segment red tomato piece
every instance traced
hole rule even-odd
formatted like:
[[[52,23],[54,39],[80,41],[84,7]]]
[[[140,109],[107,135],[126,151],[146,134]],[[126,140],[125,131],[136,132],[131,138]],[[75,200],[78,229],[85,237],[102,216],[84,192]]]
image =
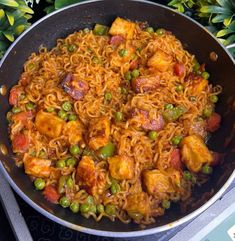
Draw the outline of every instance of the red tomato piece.
[[[171,155],[171,165],[174,169],[179,170],[183,169],[182,168],[182,164],[181,160],[180,151],[179,149],[174,149]]]
[[[49,186],[46,186],[43,192],[44,197],[50,202],[53,203],[57,203],[60,197],[60,195],[55,187],[51,185],[47,185]]]
[[[180,63],[176,63],[174,67],[174,71],[175,75],[180,76],[178,77],[182,77],[184,74],[186,70],[184,65]]]
[[[26,152],[28,150],[29,144],[29,139],[23,134],[19,133],[17,134],[13,137],[12,142],[13,150],[16,152]]]
[[[9,99],[9,104],[12,105],[17,105],[18,103],[18,99],[21,93],[22,93],[22,89],[20,88],[14,87],[16,88],[11,89]]]
[[[138,61],[139,62],[136,58],[135,60],[132,60],[130,64],[130,68],[129,68],[131,71],[135,69],[137,69],[138,65]]]
[[[207,131],[212,132],[216,131],[220,126],[221,120],[221,116],[217,113],[214,112],[207,120],[207,125],[206,127]]]
[[[13,115],[12,118],[14,121],[19,121],[24,122],[33,117],[33,115],[34,115],[32,111],[27,111],[25,112],[21,112]]]
[[[110,40],[110,44],[113,45],[118,45],[124,41],[125,40],[124,37],[123,37],[119,35],[114,35],[116,36],[112,36]]]

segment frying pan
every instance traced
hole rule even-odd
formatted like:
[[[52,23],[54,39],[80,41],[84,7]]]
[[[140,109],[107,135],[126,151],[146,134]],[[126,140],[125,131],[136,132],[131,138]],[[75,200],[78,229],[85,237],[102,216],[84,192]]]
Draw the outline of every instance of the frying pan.
[[[44,17],[21,35],[10,48],[2,60],[0,67],[0,85],[6,85],[8,92],[6,96],[0,96],[0,106],[1,110],[0,123],[1,127],[0,134],[0,142],[5,145],[8,153],[2,148],[3,153],[0,154],[0,168],[13,189],[30,205],[45,216],[60,224],[79,231],[102,236],[123,237],[130,237],[146,235],[167,230],[191,219],[209,207],[214,201],[220,197],[235,177],[235,155],[234,151],[235,143],[233,136],[235,127],[234,123],[235,117],[234,109],[235,104],[234,99],[235,86],[234,82],[235,70],[235,63],[228,52],[213,36],[197,23],[187,17],[159,4],[138,0],[102,0],[98,1],[89,1],[73,5]],[[186,49],[197,56],[199,62],[205,62],[208,70],[211,75],[211,81],[214,85],[219,84],[224,87],[216,111],[222,115],[223,121],[221,128],[209,138],[208,145],[211,150],[223,153],[225,161],[213,171],[210,181],[200,187],[194,189],[193,196],[193,205],[182,213],[176,203],[164,216],[157,218],[156,223],[150,225],[143,228],[134,223],[124,224],[118,221],[112,222],[105,218],[98,223],[91,219],[87,219],[77,214],[73,214],[68,210],[64,209],[45,200],[40,192],[34,190],[30,181],[23,171],[15,166],[11,145],[8,136],[8,128],[5,115],[10,108],[8,101],[9,89],[16,84],[23,69],[23,65],[32,52],[37,52],[39,47],[43,45],[50,49],[56,44],[56,39],[65,37],[72,32],[88,27],[92,28],[95,23],[109,25],[118,16],[135,21],[146,21],[155,28],[162,27],[172,32],[183,44]]]

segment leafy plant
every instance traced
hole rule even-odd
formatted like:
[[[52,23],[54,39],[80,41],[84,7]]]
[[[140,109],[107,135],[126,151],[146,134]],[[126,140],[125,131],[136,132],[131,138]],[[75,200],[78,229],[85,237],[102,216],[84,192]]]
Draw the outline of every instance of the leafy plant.
[[[46,0],[50,5],[43,10],[48,14],[54,11],[55,10],[59,9],[72,4],[83,1],[81,0]]]
[[[15,39],[18,36],[31,24],[28,21],[31,17],[34,12],[31,8],[27,6],[26,2],[22,0],[0,0],[0,58],[2,57],[6,50],[9,46]]]

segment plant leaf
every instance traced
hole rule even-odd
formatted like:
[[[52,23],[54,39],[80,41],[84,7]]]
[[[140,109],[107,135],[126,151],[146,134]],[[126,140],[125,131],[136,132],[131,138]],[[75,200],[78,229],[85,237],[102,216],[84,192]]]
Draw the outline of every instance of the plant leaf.
[[[25,30],[26,26],[22,24],[17,26],[16,27],[14,30],[15,34],[19,36],[24,30]]]
[[[224,19],[224,21],[223,22],[226,27],[228,27],[231,23],[233,19],[233,16],[232,16],[229,18]]]
[[[4,31],[3,33],[6,38],[11,42],[15,41],[14,40],[14,36],[12,32],[8,31]]]
[[[222,7],[227,8],[231,8],[231,6],[228,0],[216,0],[217,3]]]
[[[52,12],[55,11],[55,7],[52,5],[47,7],[43,10],[48,14]]]
[[[2,4],[6,6],[13,7],[17,7],[20,5],[14,0],[0,0],[0,4]]]
[[[55,9],[59,9],[72,4],[82,1],[80,0],[55,0]]]
[[[0,21],[5,15],[5,11],[2,9],[0,9]]]
[[[15,22],[14,15],[12,13],[8,12],[6,12],[6,14],[8,21],[12,27],[13,24],[14,26],[14,20]]]
[[[34,14],[34,12],[31,8],[24,4],[25,5],[19,5],[18,9],[23,12],[25,13]]]
[[[235,43],[235,34],[234,34],[230,36],[226,39],[229,45],[230,44]]]
[[[219,38],[227,35],[234,32],[233,30],[229,29],[222,29],[224,30],[220,30],[217,34],[217,35],[215,36]]]
[[[232,11],[230,9],[224,8],[217,6],[211,5],[213,6],[205,6],[201,8],[200,7],[200,12],[205,13],[218,13],[232,15]]]
[[[223,20],[229,17],[231,16],[229,15],[220,14],[218,15],[213,18],[212,19],[212,23],[217,23],[225,21]]]

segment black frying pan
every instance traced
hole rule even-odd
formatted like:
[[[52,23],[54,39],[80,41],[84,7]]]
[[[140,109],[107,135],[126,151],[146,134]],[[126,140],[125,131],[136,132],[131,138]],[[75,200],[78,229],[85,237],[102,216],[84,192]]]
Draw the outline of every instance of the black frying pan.
[[[163,216],[158,218],[155,224],[150,225],[143,229],[139,226],[132,223],[127,225],[117,221],[111,223],[108,219],[104,219],[97,223],[92,219],[86,219],[79,215],[74,215],[69,211],[46,201],[43,197],[40,192],[34,190],[30,181],[23,171],[15,166],[11,149],[11,144],[8,137],[7,120],[6,122],[5,115],[10,108],[8,101],[9,90],[6,96],[0,96],[0,105],[1,111],[0,122],[1,126],[0,135],[0,142],[6,146],[8,150],[8,155],[0,154],[0,167],[11,185],[18,194],[35,209],[49,218],[63,225],[80,231],[98,235],[118,237],[137,236],[150,234],[166,230],[188,220],[203,211],[218,198],[220,197],[235,176],[234,168],[235,164],[234,152],[235,142],[233,138],[235,114],[232,108],[232,104],[235,90],[234,78],[235,74],[235,66],[233,60],[224,47],[219,44],[214,37],[198,24],[194,21],[163,6],[153,3],[144,1],[118,0],[104,0],[100,1],[90,1],[75,5],[54,13],[40,20],[18,38],[6,54],[2,60],[0,70],[0,85],[6,84],[8,90],[16,83],[23,69],[22,66],[31,53],[37,51],[40,45],[44,45],[51,49],[56,43],[56,39],[65,37],[69,34],[77,30],[83,29],[87,27],[92,28],[95,23],[110,25],[114,19],[118,16],[132,20],[146,21],[155,28],[162,27],[170,31],[180,39],[187,50],[195,54],[200,62],[205,62],[208,70],[211,75],[211,80],[213,84],[218,84],[222,85],[224,89],[217,107],[217,111],[223,116],[223,122],[221,127],[211,138],[208,144],[211,150],[223,153],[225,154],[225,162],[220,166],[216,168],[209,182],[199,188],[194,190],[195,205],[184,213],[181,213],[179,206],[175,205]],[[210,52],[215,52],[218,56],[217,62],[210,59]]]

